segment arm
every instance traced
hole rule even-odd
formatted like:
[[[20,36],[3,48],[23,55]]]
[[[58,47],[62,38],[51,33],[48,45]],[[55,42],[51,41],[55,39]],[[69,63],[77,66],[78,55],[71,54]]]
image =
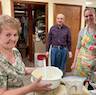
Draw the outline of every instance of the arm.
[[[74,69],[76,67],[77,57],[80,50],[81,49],[76,49],[75,54],[74,60],[72,64],[71,69]]]
[[[47,50],[45,54],[46,56],[47,58],[49,56],[49,52]]]
[[[50,87],[51,84],[50,84],[47,82],[44,83],[44,80],[42,83],[41,78],[40,78],[35,81],[33,81],[33,83],[29,85],[19,88],[7,90],[3,88],[0,88],[0,95],[24,95],[31,92],[42,92],[51,90]],[[14,94],[14,92],[15,92],[15,93]]]
[[[69,50],[68,54],[69,52],[69,58],[72,58],[71,45],[71,33],[69,29],[68,29],[67,42],[68,52]]]
[[[48,34],[48,40],[47,45],[46,54],[45,54],[47,58],[49,54],[49,50],[51,43],[52,45],[52,26]]]
[[[31,68],[33,67],[25,67],[25,73],[26,75],[30,75],[32,72],[32,71],[36,69],[35,67]]]
[[[71,51],[67,52],[69,53],[69,58],[72,58],[72,52]]]
[[[83,33],[83,31],[80,31],[78,36],[78,40],[75,52],[74,60],[72,64],[71,69],[74,69],[76,67],[77,57],[79,53],[81,46],[81,41]]]

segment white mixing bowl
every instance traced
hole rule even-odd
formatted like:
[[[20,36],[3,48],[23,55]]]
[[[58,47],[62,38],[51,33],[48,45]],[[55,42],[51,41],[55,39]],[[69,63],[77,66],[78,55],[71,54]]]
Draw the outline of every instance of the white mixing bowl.
[[[52,84],[51,89],[54,89],[58,87],[60,83],[61,79],[63,75],[63,72],[59,69],[56,67],[51,66],[47,66],[46,68],[43,67],[35,69],[32,73],[32,75],[31,80],[36,79],[42,76],[42,80],[44,81],[48,81],[49,82]]]
[[[74,95],[72,94],[77,95],[82,95],[83,90],[82,92],[83,88],[82,90],[83,87],[83,83],[86,78],[85,77],[73,76],[67,76],[63,78],[62,81],[65,85],[66,86],[68,95]]]

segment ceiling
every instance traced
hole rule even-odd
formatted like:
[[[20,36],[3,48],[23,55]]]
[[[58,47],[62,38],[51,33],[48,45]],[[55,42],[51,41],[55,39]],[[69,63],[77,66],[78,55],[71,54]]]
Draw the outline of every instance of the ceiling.
[[[86,0],[86,2],[92,2],[92,3],[96,2],[96,0]]]
[[[91,6],[96,7],[96,0],[86,0],[86,4],[87,6]]]

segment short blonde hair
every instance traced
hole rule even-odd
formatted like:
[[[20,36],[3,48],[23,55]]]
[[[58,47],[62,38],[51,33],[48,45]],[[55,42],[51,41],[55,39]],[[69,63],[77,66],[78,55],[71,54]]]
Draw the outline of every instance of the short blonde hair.
[[[1,33],[2,29],[9,27],[18,31],[18,34],[20,34],[21,30],[21,24],[19,20],[13,17],[6,15],[1,15],[0,18],[0,31]]]
[[[85,16],[85,12],[88,11],[88,10],[93,12],[96,17],[96,12],[94,8],[85,8],[84,13]]]

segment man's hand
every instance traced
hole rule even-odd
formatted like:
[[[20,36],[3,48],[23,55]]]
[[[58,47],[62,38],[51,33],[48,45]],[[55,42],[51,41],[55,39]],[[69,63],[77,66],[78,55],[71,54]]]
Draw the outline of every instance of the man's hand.
[[[70,50],[69,54],[69,58],[72,58],[72,52]]]
[[[49,55],[49,52],[48,51],[45,53],[46,57],[50,56]]]

